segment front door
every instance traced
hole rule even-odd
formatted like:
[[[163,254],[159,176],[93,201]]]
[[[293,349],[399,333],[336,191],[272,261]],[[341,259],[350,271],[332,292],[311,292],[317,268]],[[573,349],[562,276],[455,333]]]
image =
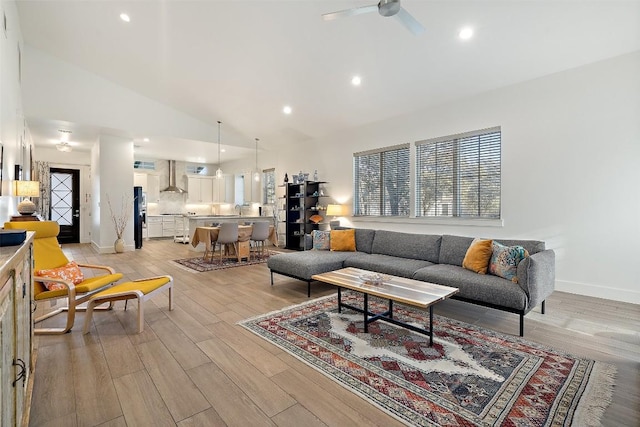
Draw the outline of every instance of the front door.
[[[60,232],[58,239],[60,243],[80,243],[80,193],[79,189],[80,171],[75,169],[50,168],[51,180],[51,199],[50,217],[52,221],[57,221],[60,226]]]

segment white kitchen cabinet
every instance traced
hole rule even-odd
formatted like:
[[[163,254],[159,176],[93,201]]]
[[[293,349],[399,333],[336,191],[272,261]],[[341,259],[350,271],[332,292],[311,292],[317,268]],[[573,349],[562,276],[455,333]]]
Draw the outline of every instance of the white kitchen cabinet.
[[[187,203],[213,203],[213,184],[214,178],[209,176],[188,176]]]
[[[154,174],[140,173],[134,173],[134,186],[138,186],[142,187],[142,191],[146,193],[147,197],[147,202],[154,203],[158,203],[160,196],[160,185],[159,183],[160,179],[159,175]]]
[[[170,215],[164,215],[162,218],[162,237],[174,237],[176,228],[176,224],[175,219],[178,216]],[[181,216],[178,217],[181,218]]]
[[[234,175],[225,175],[220,179],[214,178],[213,183],[213,203],[234,203]]]
[[[149,238],[156,238],[163,237],[163,216],[151,216],[147,215],[147,232]]]
[[[252,187],[253,181],[251,173],[245,173],[243,176],[243,183],[244,187],[243,194],[243,202],[245,203],[249,203],[253,201],[252,196]]]
[[[147,203],[158,203],[160,198],[160,179],[159,175],[151,174],[147,174],[147,186],[145,190],[147,194]]]
[[[146,191],[147,185],[147,174],[145,173],[134,173],[134,187],[139,186],[143,188],[143,191]]]
[[[0,367],[0,420],[2,426],[26,425],[30,403],[30,395],[33,367],[33,324],[31,309],[33,284],[32,277],[32,249],[33,233],[29,233],[24,243],[18,247],[4,248],[0,255],[0,324],[0,347],[2,352]]]

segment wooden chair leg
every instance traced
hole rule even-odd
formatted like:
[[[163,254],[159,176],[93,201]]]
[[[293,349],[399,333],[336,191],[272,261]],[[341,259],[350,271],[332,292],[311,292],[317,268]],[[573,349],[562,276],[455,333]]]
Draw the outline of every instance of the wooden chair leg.
[[[138,298],[138,333],[142,333],[143,332],[144,322],[144,303],[143,298]]]

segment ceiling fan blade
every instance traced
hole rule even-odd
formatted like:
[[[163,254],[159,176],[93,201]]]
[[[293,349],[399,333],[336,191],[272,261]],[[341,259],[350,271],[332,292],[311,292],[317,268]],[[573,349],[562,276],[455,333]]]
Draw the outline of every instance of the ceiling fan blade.
[[[425,31],[425,28],[408,12],[402,7],[396,15],[395,14],[396,19],[400,21],[405,27],[415,35],[418,35]]]
[[[324,20],[331,20],[339,18],[354,16],[356,15],[373,12],[378,10],[378,5],[372,5],[370,6],[366,6],[344,10],[325,14],[321,15]]]

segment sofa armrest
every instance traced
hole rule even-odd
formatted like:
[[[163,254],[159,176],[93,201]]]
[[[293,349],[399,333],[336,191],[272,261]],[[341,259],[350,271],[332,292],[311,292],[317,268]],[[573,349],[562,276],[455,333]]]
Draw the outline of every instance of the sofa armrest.
[[[529,300],[526,312],[543,302],[555,289],[555,252],[552,250],[545,250],[534,254],[526,258],[518,264],[517,271],[518,283],[528,296]]]

